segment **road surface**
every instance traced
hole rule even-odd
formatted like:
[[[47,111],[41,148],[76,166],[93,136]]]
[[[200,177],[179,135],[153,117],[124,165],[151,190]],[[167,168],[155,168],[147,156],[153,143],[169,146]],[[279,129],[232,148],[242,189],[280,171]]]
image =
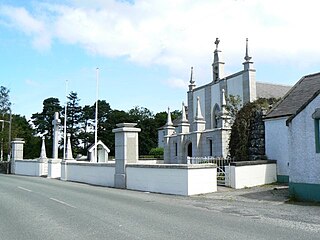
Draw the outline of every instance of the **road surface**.
[[[98,239],[198,239],[255,239],[320,239],[320,211],[318,206],[303,206],[256,200],[249,201],[235,200],[227,196],[216,194],[192,197],[182,197],[100,187],[51,179],[0,174],[0,240],[18,239],[47,240],[52,239],[67,240]]]

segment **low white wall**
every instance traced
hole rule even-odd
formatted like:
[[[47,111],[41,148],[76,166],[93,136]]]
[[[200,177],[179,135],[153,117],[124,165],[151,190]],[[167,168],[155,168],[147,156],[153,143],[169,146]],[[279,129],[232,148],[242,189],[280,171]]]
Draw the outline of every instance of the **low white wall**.
[[[35,176],[39,176],[39,164],[37,160],[15,160],[14,165],[15,163],[15,170],[14,174],[19,175]]]
[[[204,165],[166,164],[149,165],[145,164],[126,164],[127,182],[127,189],[172,194],[189,196],[190,195],[208,193],[217,191],[216,166],[208,164]]]
[[[241,162],[231,163],[235,165],[227,166],[225,167],[226,177],[226,185],[236,189],[239,189],[247,187],[252,187],[272,183],[277,181],[277,169],[275,161],[265,161],[261,161]]]
[[[115,163],[99,163],[83,162],[71,161],[61,162],[61,180],[70,181],[80,182],[85,183],[96,185],[114,187],[114,183]]]
[[[42,176],[47,175],[47,161],[45,161],[37,159],[32,159],[28,160],[15,160],[14,162],[15,166],[14,170],[15,168],[14,174],[20,175],[35,176]]]
[[[61,160],[59,159],[53,159],[48,161],[48,176],[46,177],[51,178],[60,178],[61,176]]]

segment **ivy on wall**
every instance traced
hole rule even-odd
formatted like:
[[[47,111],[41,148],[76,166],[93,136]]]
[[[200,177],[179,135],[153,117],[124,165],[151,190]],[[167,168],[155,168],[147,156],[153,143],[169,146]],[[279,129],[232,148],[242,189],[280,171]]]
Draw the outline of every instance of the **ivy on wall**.
[[[244,161],[262,159],[266,159],[265,153],[264,126],[263,117],[267,110],[271,108],[278,100],[274,98],[267,99],[261,98],[253,102],[245,104],[242,109],[237,112],[234,122],[231,129],[231,134],[229,144],[230,157],[236,161]]]

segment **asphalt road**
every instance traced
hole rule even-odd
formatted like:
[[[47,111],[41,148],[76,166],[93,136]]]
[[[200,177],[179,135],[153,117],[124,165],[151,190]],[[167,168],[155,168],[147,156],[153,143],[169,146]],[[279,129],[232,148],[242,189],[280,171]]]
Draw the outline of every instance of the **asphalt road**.
[[[0,239],[30,239],[34,240],[41,239],[75,239],[79,240],[86,239],[191,239],[256,239],[320,239],[320,206],[312,206],[285,204],[278,201],[274,202],[247,197],[248,201],[238,197],[230,197],[228,193],[219,193],[202,196],[190,197],[182,197],[114,189],[42,178],[0,174]]]

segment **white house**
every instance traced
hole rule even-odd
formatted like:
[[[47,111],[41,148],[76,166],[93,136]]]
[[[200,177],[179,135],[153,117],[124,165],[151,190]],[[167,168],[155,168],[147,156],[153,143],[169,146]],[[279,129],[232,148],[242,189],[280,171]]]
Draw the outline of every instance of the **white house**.
[[[158,136],[159,146],[164,148],[164,159],[165,163],[186,163],[188,156],[193,157],[216,156],[226,157],[228,153],[228,146],[230,131],[230,127],[226,110],[226,97],[230,95],[239,96],[241,101],[242,105],[255,100],[259,97],[282,97],[291,87],[278,85],[261,83],[256,83],[256,72],[248,52],[248,39],[246,42],[246,50],[243,65],[243,69],[238,72],[225,76],[224,71],[224,62],[221,61],[221,52],[218,48],[220,40],[216,39],[216,48],[214,52],[214,57],[212,65],[212,79],[208,84],[197,87],[193,78],[193,69],[191,69],[191,75],[188,94],[188,105],[186,108],[183,103],[182,112],[182,118],[175,122],[171,122],[170,111],[168,111],[168,117],[167,124],[158,130]]]
[[[320,134],[319,130],[320,112],[320,73],[308,75],[303,77],[266,116],[265,124],[266,142],[266,153],[268,157],[277,160],[278,173],[279,180],[288,180],[291,194],[298,199],[312,201],[320,201]]]

